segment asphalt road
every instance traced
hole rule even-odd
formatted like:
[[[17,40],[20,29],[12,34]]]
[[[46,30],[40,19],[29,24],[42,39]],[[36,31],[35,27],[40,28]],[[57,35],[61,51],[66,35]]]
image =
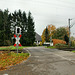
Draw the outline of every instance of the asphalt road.
[[[54,49],[49,49],[42,47],[29,47],[31,48],[26,48],[26,50],[28,50],[31,54],[31,55],[28,59],[28,60],[18,65],[16,65],[7,70],[3,71],[0,71],[0,75],[75,75],[75,53],[69,52],[70,51],[65,51]]]

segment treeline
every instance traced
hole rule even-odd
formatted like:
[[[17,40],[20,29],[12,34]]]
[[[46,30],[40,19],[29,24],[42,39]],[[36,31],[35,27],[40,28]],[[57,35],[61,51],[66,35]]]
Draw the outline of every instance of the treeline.
[[[61,27],[57,28],[53,25],[51,25],[53,24],[49,25],[44,29],[41,37],[42,37],[42,43],[47,42],[53,41],[51,40],[53,39],[57,39],[66,41],[66,44],[70,43],[69,42],[69,30],[68,26],[66,27]]]
[[[22,31],[21,30],[22,36],[20,41],[23,46],[26,45],[33,45],[33,44],[35,40],[35,27],[34,23],[33,18],[30,12],[29,11],[28,16],[25,11],[22,12],[21,10],[15,11],[13,12],[15,13],[11,13],[7,10],[9,9],[4,10],[4,11],[0,9],[0,46],[9,45],[13,44],[11,43],[13,40],[13,36],[15,33],[15,26],[17,26],[21,27]]]

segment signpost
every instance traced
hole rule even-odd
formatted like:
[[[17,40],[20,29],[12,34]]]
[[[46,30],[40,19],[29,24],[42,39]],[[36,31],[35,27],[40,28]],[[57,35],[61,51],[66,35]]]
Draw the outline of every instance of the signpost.
[[[16,45],[17,49],[17,55],[18,53],[18,46],[22,46],[19,41],[22,35],[21,34],[21,28],[20,27],[16,27],[16,34],[14,34],[14,36],[16,40],[15,45],[14,43],[14,48]]]

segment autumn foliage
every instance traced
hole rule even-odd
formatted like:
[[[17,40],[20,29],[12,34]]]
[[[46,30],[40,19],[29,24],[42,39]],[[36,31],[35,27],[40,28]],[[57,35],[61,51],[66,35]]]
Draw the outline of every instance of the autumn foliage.
[[[55,26],[51,24],[52,25],[48,25],[48,28],[47,26],[49,33],[48,39],[49,37],[50,39],[50,35],[51,36],[55,33],[51,33],[57,28]],[[42,38],[42,42],[43,44],[46,40],[45,39],[45,35],[46,27],[43,31],[41,38]]]
[[[0,51],[0,71],[3,70],[4,70],[10,67],[7,66],[12,66],[20,63],[25,60],[29,57],[29,54],[27,53],[18,53],[18,56],[17,53],[11,52],[12,53],[8,53],[4,51],[2,51],[4,52]]]
[[[54,47],[56,43],[57,45],[58,43],[62,44],[66,44],[66,42],[62,40],[57,39],[53,39],[52,38]]]

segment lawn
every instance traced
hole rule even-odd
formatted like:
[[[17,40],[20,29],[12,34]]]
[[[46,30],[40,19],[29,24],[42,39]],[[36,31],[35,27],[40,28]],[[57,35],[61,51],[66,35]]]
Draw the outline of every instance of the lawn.
[[[4,52],[5,53],[1,52],[0,55],[0,71],[8,68],[8,66],[10,66],[20,63],[25,60],[29,57],[29,53],[17,53],[19,54],[12,52],[8,53]]]

